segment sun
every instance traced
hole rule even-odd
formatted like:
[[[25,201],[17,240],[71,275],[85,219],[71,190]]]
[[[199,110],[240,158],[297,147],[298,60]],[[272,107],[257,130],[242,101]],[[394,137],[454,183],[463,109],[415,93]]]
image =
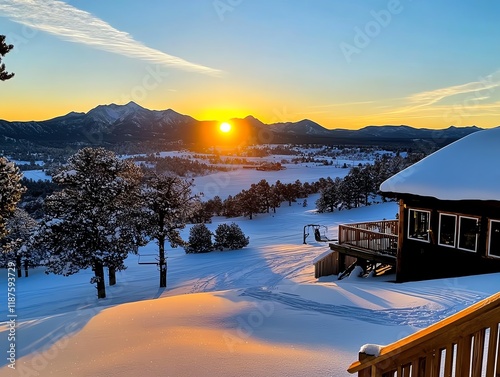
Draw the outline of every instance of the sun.
[[[228,122],[224,122],[220,124],[219,128],[221,132],[226,133],[230,132],[232,127],[231,124],[227,123]]]

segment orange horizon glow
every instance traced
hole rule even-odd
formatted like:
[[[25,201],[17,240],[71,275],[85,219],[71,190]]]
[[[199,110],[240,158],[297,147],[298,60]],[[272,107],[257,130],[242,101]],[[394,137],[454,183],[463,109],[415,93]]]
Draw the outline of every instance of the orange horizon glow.
[[[219,129],[222,133],[228,133],[230,132],[232,128],[231,124],[227,122],[224,122],[220,124]]]
[[[200,121],[213,121],[220,125],[232,119],[243,119],[249,116],[253,116],[265,124],[271,124],[279,122],[295,122],[308,119],[328,129],[347,129],[356,130],[367,126],[398,125],[407,125],[415,128],[444,129],[453,125],[459,127],[475,125],[482,128],[490,128],[498,126],[494,116],[484,116],[478,117],[473,113],[461,117],[444,109],[437,109],[424,111],[417,109],[414,113],[402,115],[395,113],[370,113],[370,108],[363,111],[358,108],[351,108],[347,106],[340,111],[319,111],[315,113],[308,112],[298,108],[293,111],[284,112],[278,117],[269,111],[247,110],[240,108],[232,110],[228,108],[222,109],[215,107],[211,109],[183,108],[174,104],[166,106],[157,103],[149,104],[137,103],[142,107],[152,110],[163,110],[170,108],[179,113],[190,116]],[[47,99],[39,102],[33,101],[28,113],[25,104],[14,104],[3,109],[0,113],[0,119],[12,122],[43,121],[66,115],[72,111],[86,113],[97,106],[92,101],[82,101],[75,105],[67,101],[62,103],[54,104]],[[219,127],[219,133],[228,134],[228,132],[223,132]],[[229,133],[235,131],[233,126]],[[104,101],[103,105],[109,104]]]

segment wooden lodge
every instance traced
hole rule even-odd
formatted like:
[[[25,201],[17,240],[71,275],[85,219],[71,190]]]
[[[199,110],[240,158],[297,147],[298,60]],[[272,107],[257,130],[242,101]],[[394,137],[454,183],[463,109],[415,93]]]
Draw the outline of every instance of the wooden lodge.
[[[332,254],[315,262],[316,276],[323,276],[325,271],[335,275],[347,270],[352,261],[348,258],[356,258],[356,263],[362,266],[394,266],[396,270],[396,280],[400,282],[496,272],[500,272],[500,165],[500,127],[471,134],[441,149],[385,181],[380,188],[385,195],[399,200],[398,220],[339,225],[338,243],[331,243]]]

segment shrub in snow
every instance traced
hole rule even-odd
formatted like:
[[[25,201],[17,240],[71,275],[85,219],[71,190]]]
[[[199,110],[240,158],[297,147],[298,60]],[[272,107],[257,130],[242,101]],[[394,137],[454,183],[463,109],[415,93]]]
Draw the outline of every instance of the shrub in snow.
[[[188,244],[184,248],[186,253],[201,253],[213,251],[212,234],[205,224],[195,224],[190,230]]]
[[[241,229],[237,224],[233,223],[229,225],[224,223],[218,226],[215,232],[215,243],[214,245],[215,249],[223,250],[225,249],[234,250],[243,248],[249,244],[249,237],[245,237],[245,235]]]

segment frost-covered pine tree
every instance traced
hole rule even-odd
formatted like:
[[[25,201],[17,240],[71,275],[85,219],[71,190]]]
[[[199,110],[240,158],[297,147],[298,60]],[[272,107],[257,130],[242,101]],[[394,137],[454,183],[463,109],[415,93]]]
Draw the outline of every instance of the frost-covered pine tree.
[[[232,250],[241,249],[249,244],[249,237],[246,237],[242,230],[236,223],[232,223],[229,225],[224,223],[219,225],[216,229],[215,234],[215,239],[214,248],[221,250],[221,251],[225,249]]]
[[[316,202],[316,207],[319,213],[329,212],[333,212],[337,209],[341,202],[341,197],[340,192],[342,181],[338,176],[333,181],[330,177],[324,182],[324,187],[320,191],[320,198]]]
[[[184,247],[186,254],[195,253],[203,253],[213,251],[212,234],[205,224],[201,224],[196,224],[190,229],[189,236],[188,244]]]
[[[40,236],[40,241],[51,252],[47,262],[47,272],[67,276],[90,267],[95,274],[90,283],[96,283],[98,299],[106,297],[104,275],[104,267],[109,267],[111,275],[116,270],[124,269],[124,261],[128,254],[136,250],[139,238],[134,216],[138,213],[141,172],[131,161],[121,160],[113,153],[102,148],[84,148],[70,158],[64,170],[53,176],[53,181],[63,189],[47,197],[45,201],[46,216]]]
[[[3,244],[0,248],[2,251],[0,258],[2,267],[10,261],[15,261],[18,274],[18,278],[22,276],[22,269],[24,266],[25,276],[27,278],[29,267],[34,267],[38,265],[43,258],[43,251],[34,244],[34,236],[38,227],[38,223],[23,209],[17,208],[12,217],[7,220],[7,228],[8,234],[5,238]]]
[[[24,188],[20,182],[22,177],[22,175],[19,169],[15,164],[4,157],[0,157],[0,241],[7,235],[6,222],[14,213],[24,191]]]
[[[185,227],[188,220],[197,209],[199,202],[198,197],[192,194],[191,188],[193,185],[193,180],[187,180],[174,176],[153,174],[147,179],[142,191],[142,195],[143,211],[142,216],[145,227],[145,234],[157,242],[159,250],[160,282],[160,287],[166,287],[167,279],[167,265],[165,255],[165,244],[167,240],[172,248],[185,245],[179,231]]]

